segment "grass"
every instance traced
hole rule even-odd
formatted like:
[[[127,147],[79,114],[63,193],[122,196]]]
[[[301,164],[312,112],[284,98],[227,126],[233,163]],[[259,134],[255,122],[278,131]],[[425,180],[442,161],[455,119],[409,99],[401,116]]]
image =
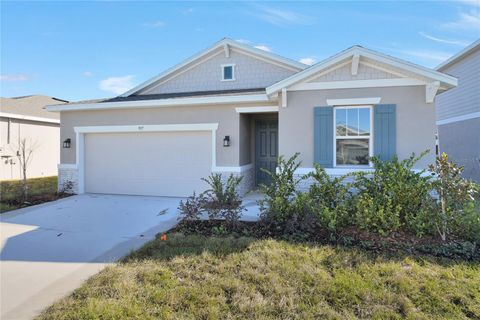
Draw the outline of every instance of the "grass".
[[[57,176],[50,176],[52,177],[32,178],[27,180],[29,200],[34,204],[53,200],[57,194],[57,183],[58,179]],[[21,202],[21,198],[22,180],[5,180],[0,182],[0,212],[11,210],[26,206],[27,205]]]
[[[261,240],[245,237],[209,237],[176,233],[168,236],[167,242],[158,238],[132,254],[119,264],[109,267],[90,279],[71,295],[59,301],[42,313],[39,319],[314,319],[455,319],[480,318],[480,264],[471,262],[458,262],[417,256],[399,255],[392,257],[371,254],[355,249],[271,240]]]

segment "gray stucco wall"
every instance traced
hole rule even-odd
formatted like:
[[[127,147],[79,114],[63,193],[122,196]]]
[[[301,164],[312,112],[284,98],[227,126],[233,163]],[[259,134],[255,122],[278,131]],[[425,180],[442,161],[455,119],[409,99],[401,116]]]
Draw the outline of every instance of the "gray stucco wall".
[[[217,166],[238,166],[246,162],[245,156],[240,157],[240,115],[234,109],[238,106],[228,105],[219,105],[215,106],[189,106],[179,107],[112,110],[80,111],[61,112],[61,141],[68,138],[72,139],[72,144],[70,149],[61,149],[61,164],[74,164],[76,160],[75,151],[76,145],[74,127],[81,126],[99,126],[132,125],[179,124],[208,123],[219,123],[216,138]],[[230,135],[231,143],[231,147],[223,147],[223,139],[225,135]]]
[[[303,167],[309,168],[313,166],[314,155],[313,134],[313,127],[314,123],[313,112],[314,107],[327,105],[326,99],[336,99],[382,97],[381,104],[397,104],[397,110],[396,124],[397,130],[397,143],[396,148],[399,158],[405,158],[410,156],[412,152],[419,154],[429,148],[430,153],[417,163],[417,168],[423,168],[435,161],[435,113],[433,104],[425,104],[425,86],[412,86],[406,87],[324,90],[320,91],[302,91],[288,92],[288,107],[279,109],[279,148],[280,154],[288,157],[297,152],[301,153],[300,158]]]
[[[295,70],[288,69],[245,54],[235,49],[232,49],[229,57],[226,57],[222,48],[214,56],[192,68],[182,73],[179,70],[178,75],[163,83],[143,90],[140,94],[153,94],[202,91],[259,88],[264,88],[285,78],[295,73]],[[222,64],[235,64],[235,81],[221,81],[222,77]]]
[[[470,119],[471,120],[460,121],[438,126],[440,152],[444,152],[448,154],[450,159],[460,165],[464,165],[465,169],[463,175],[465,177],[480,183],[480,118]]]
[[[458,86],[448,91],[437,96],[435,102],[437,110],[437,120],[442,120],[463,115],[470,114],[476,112],[480,112],[480,46],[466,57],[440,71],[454,76],[458,78]]]

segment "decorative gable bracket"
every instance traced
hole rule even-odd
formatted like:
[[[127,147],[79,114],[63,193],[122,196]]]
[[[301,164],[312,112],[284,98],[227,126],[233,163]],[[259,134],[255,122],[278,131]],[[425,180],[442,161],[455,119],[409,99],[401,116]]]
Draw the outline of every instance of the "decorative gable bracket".
[[[440,81],[433,81],[433,82],[426,84],[426,103],[433,103],[438,90],[439,90],[440,86]]]

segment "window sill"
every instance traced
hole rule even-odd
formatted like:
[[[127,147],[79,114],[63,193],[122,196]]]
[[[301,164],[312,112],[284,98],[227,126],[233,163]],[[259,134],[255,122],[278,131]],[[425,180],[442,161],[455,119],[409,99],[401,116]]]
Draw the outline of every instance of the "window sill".
[[[236,79],[221,79],[222,82],[225,82],[236,81]]]

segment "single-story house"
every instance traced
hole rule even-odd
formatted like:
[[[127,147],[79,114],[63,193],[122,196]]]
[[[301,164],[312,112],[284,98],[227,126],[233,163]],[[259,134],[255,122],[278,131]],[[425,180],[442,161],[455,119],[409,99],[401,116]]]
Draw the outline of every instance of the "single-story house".
[[[117,97],[100,101],[48,106],[48,111],[61,112],[61,139],[71,141],[71,148],[61,148],[60,181],[69,180],[75,183],[75,192],[171,196],[187,196],[206,187],[201,179],[214,172],[244,176],[240,190],[244,192],[269,179],[261,169],[276,170],[278,155],[289,157],[298,152],[302,163],[296,174],[311,172],[315,162],[321,164],[332,175],[372,168],[368,158],[374,154],[388,160],[395,153],[401,158],[430,149],[431,153],[417,164],[421,168],[435,160],[435,113],[433,101],[437,94],[456,86],[458,80],[451,76],[358,46],[354,46],[312,66],[307,65],[228,39],[223,39],[205,50]]]
[[[50,176],[56,176],[58,171],[57,168],[60,158],[60,151],[59,147],[60,139],[60,118],[59,114],[48,112],[43,108],[47,105],[66,103],[67,101],[57,98],[40,95],[32,95],[27,96],[8,98],[0,98],[0,180],[22,179],[23,175],[17,154],[20,150],[21,140],[26,139],[26,150],[33,149],[27,169],[27,178]]]
[[[480,40],[478,40],[441,64],[436,69],[438,71],[450,74],[458,78],[458,87],[441,94],[436,99],[437,120],[439,143],[439,151],[447,153],[452,161],[464,166],[464,177],[480,183]]]

